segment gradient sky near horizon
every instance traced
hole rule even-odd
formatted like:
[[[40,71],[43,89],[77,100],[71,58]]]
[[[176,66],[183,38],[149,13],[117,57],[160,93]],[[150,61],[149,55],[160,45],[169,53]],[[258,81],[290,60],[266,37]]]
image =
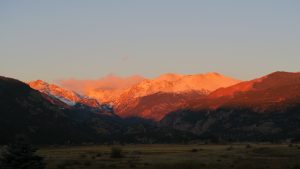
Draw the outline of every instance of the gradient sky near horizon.
[[[137,75],[148,77],[154,77],[160,74],[170,72],[188,74],[211,72],[218,72],[233,77],[245,80],[257,77],[275,71],[300,71],[300,0],[214,0],[210,1],[192,0],[106,0],[55,0],[47,1],[29,0],[25,1],[9,0],[1,0],[0,5],[0,75],[12,77],[27,81],[37,79],[42,79],[50,82],[55,80],[72,78],[83,79],[96,79],[112,73],[122,76]]]

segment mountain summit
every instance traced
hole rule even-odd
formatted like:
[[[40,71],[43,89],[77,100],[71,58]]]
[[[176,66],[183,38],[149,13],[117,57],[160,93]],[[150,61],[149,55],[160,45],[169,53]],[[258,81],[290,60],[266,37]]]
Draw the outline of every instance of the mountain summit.
[[[217,89],[223,87],[227,87],[239,83],[240,81],[235,79],[224,76],[217,73],[198,74],[192,75],[169,74],[165,74],[151,80],[145,80],[129,88],[120,95],[114,102],[116,108],[116,112],[121,116],[126,117],[136,116],[157,121],[164,117],[167,113],[181,107],[191,101],[199,99]]]
[[[206,97],[192,102],[188,105],[170,113],[161,120],[161,124],[185,131],[190,131],[196,134],[209,137],[213,136],[219,138],[227,140],[248,140],[261,141],[268,140],[291,139],[299,140],[300,104],[300,73],[280,72],[275,72],[268,75],[255,79],[237,84],[226,88],[222,88],[217,90]]]
[[[100,102],[108,103],[113,105],[117,114],[123,117],[137,117],[149,119],[157,121],[163,118],[167,113],[176,109],[188,103],[199,99],[209,94],[218,88],[222,88],[237,84],[241,81],[212,72],[214,73],[186,75],[171,73],[165,74],[153,79],[146,79],[140,76],[133,76],[122,78],[112,75],[96,80],[70,80],[60,81],[61,84],[70,90],[69,90],[63,89],[55,85],[50,85],[40,81],[30,82],[30,86],[42,92],[50,94],[64,101],[72,103],[80,102],[82,97],[78,94],[71,91],[72,90],[78,91],[90,98],[94,98]]]
[[[135,98],[153,94],[161,92],[164,93],[186,93],[195,91],[196,92],[200,92],[206,94],[211,92],[217,89],[223,87],[227,87],[238,83],[242,81],[221,75],[217,73],[198,74],[192,75],[169,74],[171,73],[162,75],[157,78],[150,80],[145,80],[127,90],[123,95],[129,94]]]
[[[57,99],[70,106],[74,106],[78,103],[91,107],[96,108],[100,108],[101,105],[100,104],[96,99],[89,98],[85,96],[83,96],[73,91],[65,89],[53,84],[49,84],[41,80],[38,80],[30,82],[27,84],[32,88],[37,90],[49,96]]]
[[[101,104],[97,100],[40,80],[28,83],[32,88],[21,82],[10,78],[0,77],[0,94],[3,99],[0,100],[1,109],[0,118],[2,127],[1,134],[2,142],[7,142],[13,133],[26,133],[40,139],[44,137],[43,141],[48,141],[49,136],[60,139],[50,141],[54,143],[69,140],[69,136],[75,142],[90,140],[97,141],[114,141],[110,139],[122,140],[126,139],[141,140],[147,137],[151,143],[153,139],[158,140],[173,133],[172,139],[182,135],[177,133],[180,129],[183,133],[190,132],[205,139],[216,139],[236,141],[267,141],[290,140],[300,140],[299,114],[300,110],[300,73],[280,72],[275,72],[268,75],[248,81],[242,82],[216,73],[212,73],[191,75],[165,74],[153,79],[146,79],[125,88],[112,100],[113,108],[109,105]]]
[[[64,87],[65,88],[76,92],[96,99],[102,102],[109,103],[113,101],[117,97],[128,88],[139,83],[144,80],[146,79],[141,76],[137,75],[126,77],[121,77],[111,74],[101,78],[93,80],[81,80],[73,79],[63,80],[59,81],[60,86]]]

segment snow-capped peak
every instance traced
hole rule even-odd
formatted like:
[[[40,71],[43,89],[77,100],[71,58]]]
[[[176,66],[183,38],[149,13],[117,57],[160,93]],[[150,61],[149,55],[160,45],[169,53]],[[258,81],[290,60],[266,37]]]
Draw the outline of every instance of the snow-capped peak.
[[[37,80],[35,81],[29,82],[28,85],[32,88],[37,90],[50,96],[60,100],[70,106],[73,106],[77,104],[78,103],[82,103],[80,104],[86,105],[90,107],[99,107],[101,106],[99,102],[97,100],[83,96],[73,91],[65,89],[53,84],[50,84],[41,80]]]

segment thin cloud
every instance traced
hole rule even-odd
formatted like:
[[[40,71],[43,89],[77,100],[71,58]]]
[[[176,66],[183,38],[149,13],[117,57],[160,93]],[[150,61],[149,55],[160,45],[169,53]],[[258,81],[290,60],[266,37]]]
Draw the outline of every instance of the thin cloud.
[[[59,79],[58,84],[63,87],[77,92],[82,94],[87,93],[93,90],[115,90],[128,88],[140,82],[146,78],[143,77],[138,75],[127,77],[120,77],[112,74],[108,74],[107,76],[97,79],[88,79],[84,80],[72,79],[68,79],[60,80]]]

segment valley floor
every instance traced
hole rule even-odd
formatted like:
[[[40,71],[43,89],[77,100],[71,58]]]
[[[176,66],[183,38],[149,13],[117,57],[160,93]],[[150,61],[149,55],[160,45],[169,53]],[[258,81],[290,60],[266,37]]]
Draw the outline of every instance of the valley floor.
[[[45,157],[47,164],[47,169],[125,169],[137,168],[146,169],[300,169],[300,145],[284,145],[262,144],[235,144],[231,145],[128,145],[119,147],[122,151],[123,158],[111,158],[111,146],[84,146],[62,147],[43,147],[38,152],[41,156]]]

